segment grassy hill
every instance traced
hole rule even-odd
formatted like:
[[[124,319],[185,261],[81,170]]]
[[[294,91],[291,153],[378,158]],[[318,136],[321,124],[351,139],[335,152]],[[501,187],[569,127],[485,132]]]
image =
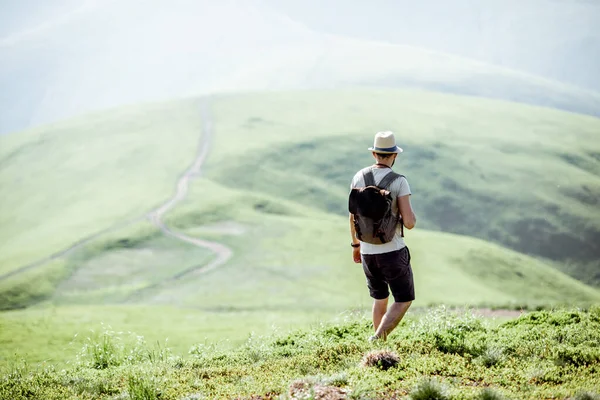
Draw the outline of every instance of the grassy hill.
[[[352,316],[332,324],[322,324],[289,333],[249,338],[244,345],[233,351],[200,343],[192,347],[188,360],[174,355],[164,343],[148,344],[144,339],[108,330],[87,337],[77,357],[63,369],[44,366],[35,369],[20,361],[4,369],[0,383],[0,397],[13,399],[42,398],[81,399],[233,399],[387,399],[391,398],[426,399],[495,399],[510,398],[529,399],[552,398],[596,399],[600,385],[600,348],[600,315],[597,307],[587,312],[576,310],[535,312],[500,324],[492,324],[469,313],[457,315],[440,308],[418,317],[411,316],[386,343],[370,343],[364,339],[371,333],[370,321]]]
[[[0,276],[68,246],[80,239],[128,220],[139,217],[169,197],[175,180],[193,159],[200,132],[199,102],[190,101],[125,108],[106,113],[89,115],[63,123],[0,138],[0,185],[5,189],[1,199],[0,226]]]
[[[475,236],[500,243],[519,251],[559,260],[595,261],[600,253],[600,213],[597,206],[600,195],[600,119],[501,102],[411,91],[367,90],[294,94],[250,95],[224,99],[214,105],[220,132],[207,167],[209,178],[221,182],[229,182],[239,188],[257,191],[275,190],[283,197],[330,212],[345,214],[347,188],[353,173],[373,160],[367,149],[372,138],[364,133],[385,129],[394,130],[405,151],[398,159],[396,169],[407,176],[413,190],[413,204],[420,216],[420,227]],[[231,155],[229,143],[242,144],[225,165],[218,160],[226,154]]]
[[[30,361],[65,362],[72,353],[73,338],[104,322],[118,331],[132,330],[154,340],[165,336],[175,338],[178,355],[200,340],[230,339],[232,345],[244,340],[250,332],[267,333],[275,323],[284,330],[334,318],[346,310],[365,311],[370,303],[361,268],[351,262],[345,202],[352,173],[370,162],[368,147],[376,130],[393,129],[405,151],[395,167],[409,178],[421,228],[407,233],[416,281],[417,307],[433,305],[527,308],[562,305],[588,306],[600,302],[599,291],[556,270],[549,260],[526,255],[522,251],[562,260],[547,243],[561,243],[560,249],[575,262],[593,262],[600,216],[590,199],[572,193],[599,193],[595,141],[600,123],[596,118],[491,100],[403,90],[350,90],[220,96],[210,100],[215,137],[202,176],[193,179],[188,197],[164,218],[168,226],[187,235],[221,242],[233,249],[233,257],[223,266],[204,274],[200,268],[215,257],[207,251],[165,236],[143,216],[170,197],[177,177],[191,164],[201,132],[200,101],[193,100],[131,108],[112,114],[97,114],[49,127],[0,138],[2,185],[13,189],[0,199],[1,238],[11,238],[1,244],[0,306],[4,309],[38,305],[29,309],[0,314],[4,360],[25,350]],[[19,272],[22,266],[52,254],[93,233],[95,238],[46,264]],[[550,228],[534,223],[547,220]]]

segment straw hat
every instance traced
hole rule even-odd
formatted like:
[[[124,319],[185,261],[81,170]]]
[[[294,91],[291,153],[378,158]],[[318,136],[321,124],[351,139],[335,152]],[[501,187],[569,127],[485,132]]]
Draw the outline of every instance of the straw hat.
[[[377,132],[374,139],[374,145],[368,150],[378,153],[388,154],[399,153],[403,152],[403,149],[397,146],[394,135],[391,131]]]

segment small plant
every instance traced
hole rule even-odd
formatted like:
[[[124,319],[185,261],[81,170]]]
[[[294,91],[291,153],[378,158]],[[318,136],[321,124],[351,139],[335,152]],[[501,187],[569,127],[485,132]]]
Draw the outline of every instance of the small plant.
[[[489,368],[498,365],[502,362],[504,357],[501,348],[487,348],[483,353],[477,360],[484,366]]]
[[[157,391],[153,387],[153,385],[151,381],[145,378],[136,376],[134,375],[130,375],[127,381],[129,398],[132,400],[157,400]]]
[[[502,400],[505,398],[504,397],[492,389],[488,388],[483,389],[477,398],[479,400]]]
[[[448,400],[448,397],[439,383],[434,380],[430,379],[426,379],[417,385],[417,386],[410,394],[410,399],[415,400]]]
[[[377,351],[372,351],[365,354],[362,359],[361,364],[364,367],[376,367],[383,370],[386,370],[395,366],[399,363],[399,357],[394,353],[390,351],[386,350],[375,350]]]
[[[123,358],[123,348],[121,343],[118,343],[118,339],[114,332],[110,330],[105,330],[103,333],[87,338],[81,353],[83,358],[87,358],[91,367],[97,369],[105,369],[111,366],[116,366],[121,365]]]
[[[339,387],[343,386],[348,385],[348,376],[346,373],[342,372],[343,373],[338,373],[329,377],[323,378],[322,381],[324,385],[329,385]]]

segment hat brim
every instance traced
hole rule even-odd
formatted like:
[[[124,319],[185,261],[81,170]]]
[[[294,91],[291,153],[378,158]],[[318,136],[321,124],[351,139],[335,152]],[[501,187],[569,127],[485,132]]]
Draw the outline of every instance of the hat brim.
[[[395,154],[402,153],[403,151],[403,149],[397,146],[395,146],[395,148],[390,149],[388,148],[384,149],[375,147],[371,147],[367,150],[374,152],[382,154]]]

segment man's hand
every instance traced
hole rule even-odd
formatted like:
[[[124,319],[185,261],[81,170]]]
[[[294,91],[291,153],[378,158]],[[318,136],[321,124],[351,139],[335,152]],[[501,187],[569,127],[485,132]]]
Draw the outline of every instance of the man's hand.
[[[358,248],[353,248],[353,259],[355,263],[360,263],[362,262],[361,258],[360,247],[356,247]]]

